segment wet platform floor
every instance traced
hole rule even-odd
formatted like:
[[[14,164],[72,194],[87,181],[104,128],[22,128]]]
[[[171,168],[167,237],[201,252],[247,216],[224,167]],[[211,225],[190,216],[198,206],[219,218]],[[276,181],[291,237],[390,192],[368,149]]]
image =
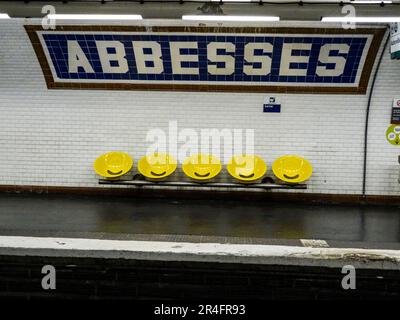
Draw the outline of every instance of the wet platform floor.
[[[137,199],[123,198],[46,195],[34,195],[0,194],[0,235],[39,236],[57,236],[91,238],[151,240],[168,241],[218,242],[280,244],[299,245],[299,239],[320,239],[329,241],[329,245],[361,247],[400,249],[400,206],[371,206],[285,203],[279,202],[224,201],[210,200]]]

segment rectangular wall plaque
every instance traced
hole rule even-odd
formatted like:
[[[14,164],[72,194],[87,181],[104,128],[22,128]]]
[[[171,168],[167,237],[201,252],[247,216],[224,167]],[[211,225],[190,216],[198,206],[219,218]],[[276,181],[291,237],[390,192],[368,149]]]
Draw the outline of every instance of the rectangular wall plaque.
[[[391,120],[391,124],[400,124],[400,99],[394,99],[392,109]]]
[[[48,88],[79,89],[151,90],[218,91],[243,92],[350,93],[365,94],[370,75],[385,29],[381,28],[360,28],[352,30],[321,28],[275,28],[185,27],[152,27],[150,31],[146,31],[145,27],[129,26],[124,27],[112,26],[58,26],[56,30],[44,30],[39,26],[25,26],[43,70]]]
[[[392,23],[391,26],[391,31],[390,46],[391,58],[394,59],[400,59],[400,23]]]
[[[281,111],[281,105],[279,101],[276,97],[271,96],[264,98],[263,111],[265,113],[280,113]]]

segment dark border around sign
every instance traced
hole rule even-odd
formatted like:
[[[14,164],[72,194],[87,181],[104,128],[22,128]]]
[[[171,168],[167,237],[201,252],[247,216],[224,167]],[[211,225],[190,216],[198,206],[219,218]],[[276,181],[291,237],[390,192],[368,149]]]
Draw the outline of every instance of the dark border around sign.
[[[368,28],[352,29],[328,28],[295,28],[279,27],[275,28],[253,27],[245,27],[241,28],[229,27],[197,27],[179,26],[161,27],[154,26],[150,28],[142,26],[59,26],[53,31],[93,31],[116,32],[176,32],[199,33],[253,33],[257,34],[266,33],[311,34],[336,34],[340,35],[345,34],[372,34],[373,38],[365,61],[358,87],[331,87],[303,86],[273,86],[267,85],[253,86],[239,85],[201,84],[155,84],[147,83],[143,84],[125,83],[81,83],[55,82],[48,62],[36,31],[50,31],[44,29],[39,25],[24,25],[41,66],[48,89],[79,89],[84,90],[89,89],[112,90],[150,90],[169,91],[226,92],[284,93],[351,94],[366,94],[369,81],[376,57],[386,30],[385,28]]]

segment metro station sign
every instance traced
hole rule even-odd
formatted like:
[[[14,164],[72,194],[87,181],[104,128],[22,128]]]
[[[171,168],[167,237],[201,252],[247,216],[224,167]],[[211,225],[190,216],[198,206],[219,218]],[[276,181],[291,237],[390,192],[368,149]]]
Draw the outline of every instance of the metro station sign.
[[[321,28],[260,28],[248,27],[244,28],[218,27],[153,27],[149,28],[134,26],[60,26],[55,30],[45,30],[36,26],[25,26],[42,68],[48,88],[79,89],[152,90],[257,92],[340,93],[352,93],[365,94],[370,75],[384,32],[384,28],[361,28],[352,30]]]

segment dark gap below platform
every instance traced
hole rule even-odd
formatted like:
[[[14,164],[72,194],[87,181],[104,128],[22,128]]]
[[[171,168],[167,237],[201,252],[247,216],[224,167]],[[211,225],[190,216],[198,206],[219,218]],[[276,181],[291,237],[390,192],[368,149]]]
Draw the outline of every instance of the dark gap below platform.
[[[398,299],[400,292],[400,275],[398,271],[380,270],[357,270],[357,290],[343,290],[341,283],[343,276],[340,269],[335,268],[239,264],[187,262],[126,260],[118,259],[70,258],[0,256],[0,284],[0,300],[13,298],[37,300],[44,299],[160,299],[164,300],[179,299],[228,299],[282,299],[301,300],[348,299],[352,300],[367,299]],[[42,267],[49,264],[54,266],[57,271],[57,290],[42,290],[41,283],[43,275],[41,271]]]

